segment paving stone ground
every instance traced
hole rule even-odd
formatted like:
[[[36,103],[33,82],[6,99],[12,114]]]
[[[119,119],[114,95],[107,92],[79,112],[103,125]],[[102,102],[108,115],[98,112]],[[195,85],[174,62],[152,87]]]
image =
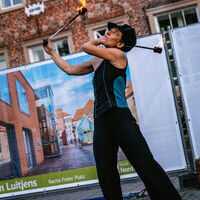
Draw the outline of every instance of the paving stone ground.
[[[100,187],[97,185],[93,186],[77,188],[72,190],[60,191],[55,192],[31,196],[15,198],[13,199],[20,200],[71,200],[86,200],[103,196]],[[184,200],[200,200],[200,188],[192,187],[194,188],[188,188],[180,189],[180,187],[178,179],[178,175],[181,175],[177,173],[169,175],[170,178],[172,182],[176,188],[179,192],[183,199]],[[144,185],[140,178],[133,178],[135,179],[123,180],[121,182],[122,189],[124,196],[125,196],[129,195],[127,194],[138,192],[144,189]],[[142,200],[149,200],[151,199],[147,196],[148,197],[140,198]],[[137,200],[135,199],[137,198],[133,197],[128,199],[129,200]]]
[[[93,146],[91,145],[85,145],[81,147],[81,148],[76,145],[72,145],[68,146],[64,146],[62,149],[62,155],[58,157],[47,159],[40,165],[38,167],[31,170],[28,175],[29,176],[44,174],[49,173],[60,171],[75,169],[84,167],[93,166],[95,165],[95,162],[93,154]],[[118,161],[125,160],[127,160],[125,156],[122,151],[119,151],[118,156]]]

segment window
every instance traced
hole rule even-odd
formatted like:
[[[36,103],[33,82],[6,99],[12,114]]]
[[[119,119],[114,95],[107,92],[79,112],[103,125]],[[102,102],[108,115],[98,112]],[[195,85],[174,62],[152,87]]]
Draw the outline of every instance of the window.
[[[5,58],[3,54],[0,54],[0,70],[6,69],[7,68]]]
[[[0,75],[0,100],[1,100],[9,104],[10,104],[10,98],[8,85],[7,76],[6,74],[2,74],[4,75]]]
[[[180,9],[176,11],[163,14],[159,16],[157,16],[158,23],[159,25],[159,29],[164,28],[166,31],[168,26],[170,26],[172,28],[174,28],[184,26],[195,23],[199,22],[198,21],[197,7],[188,7],[190,8]]]
[[[45,52],[42,46],[43,45],[36,45],[38,46],[33,46],[29,48],[28,47],[28,52],[31,64],[32,63],[42,61],[47,60],[45,59],[50,59],[49,55]],[[53,46],[56,52],[61,56],[65,56],[69,54],[70,52],[68,42],[69,41],[65,38],[60,40],[54,41],[53,42]]]
[[[27,162],[28,168],[31,168],[33,166],[34,162],[33,159],[34,161],[34,156],[33,156],[34,154],[33,153],[34,147],[32,135],[29,130],[23,130],[23,134],[24,142],[25,151]]]
[[[42,87],[34,90],[36,97],[37,95],[39,99],[48,98],[48,91],[46,87]]]
[[[56,52],[58,52],[60,56],[65,56],[70,53],[69,49],[68,40],[66,39],[61,39],[63,40],[58,40],[54,42],[53,43],[54,49],[55,47]]]
[[[43,104],[45,107],[49,112],[49,113],[53,113],[54,111],[54,104],[53,97],[52,86],[50,85],[46,85],[48,86],[41,87],[34,90],[35,94],[39,99],[37,100],[41,103],[39,104]]]
[[[163,29],[166,31],[168,27],[174,28],[184,26],[198,22],[198,14],[197,7],[188,7],[186,8],[177,10],[177,11],[170,12],[157,16],[158,23],[159,27],[159,31],[157,27],[157,30],[158,32],[162,30]],[[170,42],[168,33],[166,33],[166,42],[168,49],[170,61],[172,69],[173,77],[176,85],[178,84],[174,61],[171,48],[171,44]]]
[[[53,123],[51,118],[47,116],[46,118],[47,122],[48,129],[49,128],[53,129]]]
[[[93,30],[94,36],[95,39],[101,38],[100,37],[105,35],[107,32],[108,31],[107,24],[106,25],[106,26],[102,28],[100,28]],[[115,24],[121,25],[124,23],[117,23]],[[105,45],[98,45],[103,47]]]
[[[20,111],[25,112],[23,113],[29,114],[29,110],[28,103],[26,95],[26,91],[25,89],[20,82],[16,79],[16,84],[18,99]]]
[[[7,8],[22,4],[22,0],[0,0],[1,2],[1,7],[3,8]]]

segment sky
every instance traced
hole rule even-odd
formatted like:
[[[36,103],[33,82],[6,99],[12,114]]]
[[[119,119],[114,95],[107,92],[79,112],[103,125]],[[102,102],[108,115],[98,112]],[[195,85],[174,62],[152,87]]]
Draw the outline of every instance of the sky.
[[[62,108],[63,112],[73,115],[71,116],[73,117],[77,109],[83,108],[89,99],[94,99],[94,94],[93,90],[92,81],[94,73],[88,75],[78,76],[70,76],[65,73],[57,67],[55,63],[44,64],[39,66],[32,67],[21,71],[26,78],[29,83],[32,87],[34,89],[41,87],[47,84],[48,85],[50,84],[52,87],[54,98],[55,109]],[[83,55],[77,54],[77,56],[69,59],[67,57],[66,60],[72,65],[89,60],[93,56],[87,55]],[[127,83],[130,79],[129,68],[127,71]]]

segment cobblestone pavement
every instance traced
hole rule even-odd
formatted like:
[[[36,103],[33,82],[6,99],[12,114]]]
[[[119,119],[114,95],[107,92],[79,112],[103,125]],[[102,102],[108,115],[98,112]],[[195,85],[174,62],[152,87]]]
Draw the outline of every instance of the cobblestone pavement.
[[[61,156],[47,159],[40,165],[36,168],[31,171],[28,175],[35,175],[60,171],[73,169],[83,167],[91,166],[95,165],[94,157],[93,156],[90,151],[86,150],[88,149],[86,145],[86,147],[78,148],[78,146],[74,146],[64,146],[62,150],[63,152]]]
[[[88,145],[85,145],[80,148],[76,145],[66,146],[64,146],[62,150],[63,152],[61,156],[47,159],[40,165],[36,168],[30,171],[28,175],[29,176],[42,174],[60,171],[67,170],[69,170],[83,167],[94,166],[95,162],[93,154],[93,148],[92,144]],[[119,150],[118,156],[118,160],[126,160],[126,158],[124,154],[123,154],[121,150]]]
[[[62,191],[46,194],[42,194],[35,196],[20,198],[16,198],[15,196],[15,199],[26,200],[53,200],[57,199],[62,200],[86,200],[95,198],[103,196],[99,186],[97,185],[95,186],[94,186],[78,188],[71,190]],[[188,188],[180,189],[178,178],[179,177],[177,176],[181,174],[176,174],[169,175],[169,176],[174,185],[180,193],[183,199],[184,200],[200,200],[200,189],[196,188]],[[141,179],[137,178],[133,178],[135,179],[121,181],[121,183],[123,194],[126,197],[128,194],[138,192],[144,189],[144,185],[141,180]],[[139,199],[143,200],[150,200],[150,198],[148,197],[144,197]],[[132,200],[136,200],[136,196],[131,198],[123,198],[125,199]]]

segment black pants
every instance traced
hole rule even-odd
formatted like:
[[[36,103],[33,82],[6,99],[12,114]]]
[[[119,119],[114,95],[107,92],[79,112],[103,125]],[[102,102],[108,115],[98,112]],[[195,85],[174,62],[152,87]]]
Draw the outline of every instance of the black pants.
[[[128,108],[112,108],[107,111],[95,119],[94,142],[93,147],[99,181],[102,191],[106,200],[122,200],[122,193],[120,183],[120,179],[119,174],[117,168],[117,156],[118,148],[120,147],[144,183],[149,195],[152,200],[182,200],[179,194],[173,185],[165,172],[153,157],[153,156],[144,138],[141,133],[136,121],[132,116]]]

